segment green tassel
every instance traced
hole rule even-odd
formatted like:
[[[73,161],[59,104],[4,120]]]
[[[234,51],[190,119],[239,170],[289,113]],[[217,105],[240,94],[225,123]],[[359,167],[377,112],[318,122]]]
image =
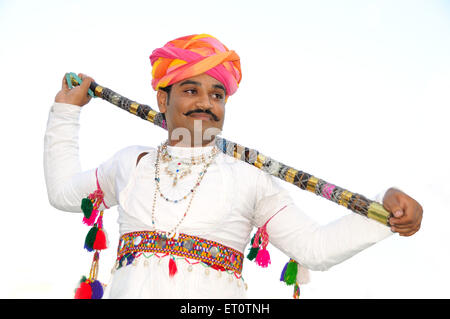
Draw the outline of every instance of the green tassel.
[[[251,247],[249,252],[247,256],[248,259],[252,261],[255,259],[259,251],[259,247],[255,248]]]
[[[93,209],[93,205],[92,201],[88,198],[83,198],[82,201],[81,206],[82,212],[83,210],[84,215],[87,219],[91,216]]]
[[[286,271],[284,276],[284,280],[287,285],[292,285],[296,283],[297,276],[298,270],[298,264],[294,261],[290,261],[287,266]]]
[[[85,244],[84,248],[85,248],[89,251],[93,251],[93,247],[96,237],[98,230],[98,229],[97,225],[94,225],[89,231],[87,235],[85,240]]]
[[[250,250],[247,256],[248,259],[252,261],[255,259],[259,251],[259,246],[261,243],[261,238],[259,238],[259,243],[258,247],[254,248],[253,245],[253,243],[255,238],[256,232],[252,237],[250,245]]]

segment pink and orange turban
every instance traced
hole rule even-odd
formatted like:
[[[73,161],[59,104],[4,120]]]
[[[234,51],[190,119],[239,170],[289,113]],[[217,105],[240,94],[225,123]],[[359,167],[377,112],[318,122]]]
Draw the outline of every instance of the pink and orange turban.
[[[169,42],[161,48],[155,49],[151,54],[150,59],[152,66],[152,87],[156,90],[191,77],[205,73],[211,76],[225,85],[227,97],[235,93],[241,80],[240,57],[232,50],[230,50],[218,40],[210,35],[206,34],[198,34],[178,38]]]

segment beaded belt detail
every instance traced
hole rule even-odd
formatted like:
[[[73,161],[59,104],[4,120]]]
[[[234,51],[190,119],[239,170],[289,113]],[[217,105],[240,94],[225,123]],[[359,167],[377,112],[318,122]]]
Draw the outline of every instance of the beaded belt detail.
[[[120,265],[124,260],[127,265],[130,256],[140,252],[167,253],[171,255],[190,258],[203,262],[218,270],[230,270],[234,272],[241,273],[244,256],[241,252],[213,241],[194,236],[183,234],[179,234],[178,238],[168,238],[163,234],[153,231],[137,231],[122,235],[119,241],[117,256],[117,261]]]

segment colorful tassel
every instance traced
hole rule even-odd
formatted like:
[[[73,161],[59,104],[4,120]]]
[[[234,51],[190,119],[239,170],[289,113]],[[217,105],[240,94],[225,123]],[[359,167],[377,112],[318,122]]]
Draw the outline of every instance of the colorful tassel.
[[[260,250],[259,251],[256,257],[256,260],[255,260],[258,265],[264,268],[269,267],[267,266],[271,263],[270,256],[270,255],[267,249],[265,248],[264,248]]]
[[[88,250],[90,252],[94,250],[94,248],[93,248],[96,237],[98,230],[97,226],[95,224],[94,227],[91,228],[86,236],[84,248]]]
[[[85,281],[80,283],[79,287],[76,290],[75,295],[75,299],[91,299],[92,295],[92,290],[91,285],[90,285],[88,280]]]
[[[288,263],[285,272],[284,277],[284,281],[286,284],[287,285],[292,285],[296,283],[297,279],[298,268],[298,264],[293,260],[291,259]]]
[[[256,258],[257,255],[259,250],[259,245],[261,244],[261,240],[259,237],[259,243],[257,247],[254,247],[254,242],[256,234],[251,238],[251,243],[248,255],[247,256],[248,259],[252,261]]]
[[[298,265],[298,264],[295,260],[291,259],[285,264],[281,274],[280,281],[284,281],[287,285],[294,285],[294,289],[293,296],[294,299],[299,299],[300,295],[300,290],[299,281],[297,277],[304,274],[302,274],[302,267]],[[307,270],[305,269],[306,270],[306,274],[307,274]]]
[[[85,239],[84,248],[91,252],[95,250],[93,261],[91,267],[90,274],[88,280],[84,275],[81,280],[78,287],[75,291],[75,299],[102,299],[104,292],[104,288],[101,282],[97,280],[99,256],[99,250],[107,249],[107,238],[102,226],[102,221],[103,211],[98,210],[101,204],[108,208],[103,200],[104,194],[100,187],[96,169],[97,189],[86,198],[83,198],[81,202],[81,209],[84,215],[83,218],[83,223],[89,226],[93,226],[87,234]]]
[[[266,248],[268,244],[268,235],[266,229],[266,224],[257,230],[251,241],[251,246],[250,251],[247,258],[251,260],[255,259],[255,261],[259,266],[263,267],[267,267],[271,263],[270,259],[270,255]]]
[[[258,253],[259,249],[259,247],[255,248],[251,247],[249,252],[247,256],[248,259],[252,261],[255,259]]]
[[[99,211],[97,209],[93,209],[89,217],[87,218],[86,219],[86,214],[83,218],[83,223],[89,226],[92,226],[94,224],[97,217]]]
[[[172,277],[177,273],[177,267],[176,263],[172,257],[169,260],[169,276]]]
[[[75,292],[75,299],[101,299],[103,296],[104,290],[103,286],[100,281],[96,280],[90,280],[83,276],[78,287]]]
[[[81,208],[84,214],[84,217],[88,219],[90,217],[93,210],[93,203],[91,199],[89,198],[83,198],[81,204]]]
[[[92,299],[101,299],[103,295],[104,291],[103,286],[98,280],[94,280],[94,281],[90,283],[92,293],[91,298]]]
[[[96,234],[95,240],[93,244],[93,249],[96,250],[102,250],[107,248],[107,241],[105,233],[101,228],[98,228],[98,230]]]

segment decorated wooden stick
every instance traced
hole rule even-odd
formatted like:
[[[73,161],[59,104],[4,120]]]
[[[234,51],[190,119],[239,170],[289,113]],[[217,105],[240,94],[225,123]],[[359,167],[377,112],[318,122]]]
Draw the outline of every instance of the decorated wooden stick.
[[[347,208],[354,212],[372,219],[389,226],[389,219],[391,215],[380,203],[370,200],[362,195],[351,192],[345,189],[325,181],[305,172],[295,169],[276,160],[257,151],[230,141],[216,135],[216,145],[223,153],[254,166],[280,179],[290,183],[302,189],[313,193]],[[90,88],[95,96],[103,99],[129,112],[162,128],[167,129],[166,123],[163,114],[154,110],[148,105],[138,103],[127,98],[107,88],[92,82]],[[81,80],[73,73],[68,73],[71,81],[70,85],[77,85],[81,84]]]

